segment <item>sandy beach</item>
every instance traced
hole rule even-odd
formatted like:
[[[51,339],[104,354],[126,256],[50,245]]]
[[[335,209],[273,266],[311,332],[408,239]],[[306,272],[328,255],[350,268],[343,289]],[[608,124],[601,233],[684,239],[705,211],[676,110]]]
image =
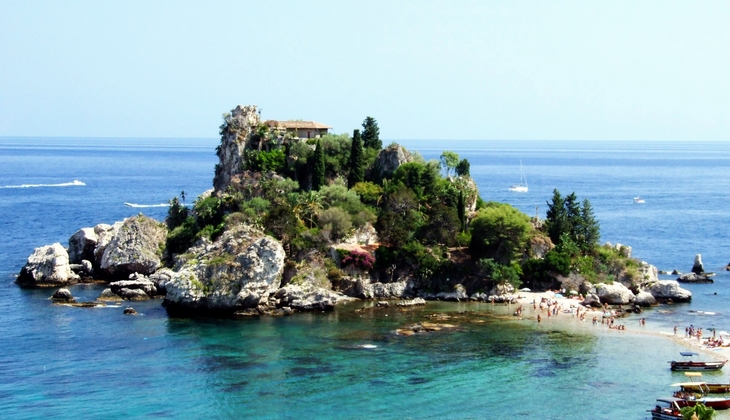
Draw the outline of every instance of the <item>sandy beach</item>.
[[[700,340],[695,337],[690,338],[686,336],[684,325],[678,326],[676,336],[673,330],[664,331],[652,326],[640,325],[641,314],[631,314],[625,317],[614,318],[613,327],[609,327],[608,320],[604,315],[609,313],[599,308],[584,307],[581,303],[582,299],[566,297],[549,291],[547,292],[519,292],[518,304],[511,304],[516,309],[521,306],[523,319],[536,321],[540,314],[540,323],[553,324],[557,323],[566,324],[581,324],[587,328],[593,327],[622,334],[636,334],[662,337],[673,341],[686,348],[712,360],[730,360],[730,347],[710,347],[706,345],[707,339],[712,337],[712,331],[704,331]],[[557,305],[558,310],[552,312],[548,317],[548,303],[552,309]],[[594,316],[598,320],[594,326],[593,322]],[[612,306],[607,311],[616,310]],[[543,301],[543,309],[539,308]],[[725,343],[730,345],[730,340]]]

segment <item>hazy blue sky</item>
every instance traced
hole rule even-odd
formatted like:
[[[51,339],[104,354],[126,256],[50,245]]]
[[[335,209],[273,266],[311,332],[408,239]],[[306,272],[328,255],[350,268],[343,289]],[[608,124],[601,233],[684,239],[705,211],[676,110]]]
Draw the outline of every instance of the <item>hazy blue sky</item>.
[[[146,1],[0,1],[0,136],[94,136],[217,137],[222,114],[239,104],[258,104],[266,119],[310,119],[330,124],[338,134],[359,127],[366,114],[377,118],[385,139],[605,139],[730,140],[730,1],[401,1]]]

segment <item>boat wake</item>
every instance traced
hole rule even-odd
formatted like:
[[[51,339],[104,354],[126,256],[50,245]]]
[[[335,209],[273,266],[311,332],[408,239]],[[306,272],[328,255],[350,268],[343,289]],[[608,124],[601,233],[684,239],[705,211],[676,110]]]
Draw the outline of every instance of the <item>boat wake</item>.
[[[135,208],[144,208],[165,207],[169,207],[169,204],[165,203],[157,204],[138,204],[125,202],[124,205]]]
[[[55,184],[28,184],[14,185],[0,186],[0,189],[23,188],[27,188],[50,187],[62,187],[79,186],[83,186],[87,185],[83,182],[78,180],[74,180],[71,182]]]

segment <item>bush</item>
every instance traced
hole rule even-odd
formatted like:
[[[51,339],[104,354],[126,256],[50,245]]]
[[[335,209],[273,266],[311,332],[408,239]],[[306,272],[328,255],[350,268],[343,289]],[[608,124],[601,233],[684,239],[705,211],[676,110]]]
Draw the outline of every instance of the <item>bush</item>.
[[[319,213],[318,220],[319,225],[330,230],[332,236],[332,240],[336,241],[346,236],[352,228],[352,223],[349,214],[344,210],[338,207],[332,207]]]
[[[194,211],[197,217],[197,223],[199,226],[214,225],[219,225],[223,220],[223,208],[221,200],[216,197],[211,196],[206,198],[197,200],[194,206]]]
[[[179,226],[183,224],[187,218],[189,214],[188,208],[180,203],[177,197],[175,197],[169,201],[169,207],[167,216],[165,220],[168,230],[172,230]]]
[[[185,221],[185,222],[168,233],[166,240],[166,249],[170,255],[185,252],[193,243],[198,232],[196,222],[194,217],[190,216]]]
[[[368,271],[372,269],[375,263],[375,258],[370,254],[364,251],[354,250],[351,251],[341,250],[338,249],[338,254],[343,255],[341,262],[341,266],[344,267],[352,266],[353,267],[364,271]]]
[[[278,148],[270,151],[247,150],[245,154],[247,165],[246,169],[253,171],[264,172],[272,171],[280,173],[285,166],[286,158],[284,151]]]

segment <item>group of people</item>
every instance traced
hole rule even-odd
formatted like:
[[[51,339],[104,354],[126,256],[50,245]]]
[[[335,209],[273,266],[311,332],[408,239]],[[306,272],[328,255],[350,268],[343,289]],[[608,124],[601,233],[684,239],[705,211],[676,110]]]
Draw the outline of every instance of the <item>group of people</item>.
[[[685,338],[697,339],[697,341],[708,347],[730,347],[730,343],[725,344],[722,336],[717,337],[717,332],[713,327],[712,332],[712,336],[707,338],[702,342],[703,333],[703,329],[691,325],[685,328]],[[678,326],[674,326],[674,335],[677,335]]]

